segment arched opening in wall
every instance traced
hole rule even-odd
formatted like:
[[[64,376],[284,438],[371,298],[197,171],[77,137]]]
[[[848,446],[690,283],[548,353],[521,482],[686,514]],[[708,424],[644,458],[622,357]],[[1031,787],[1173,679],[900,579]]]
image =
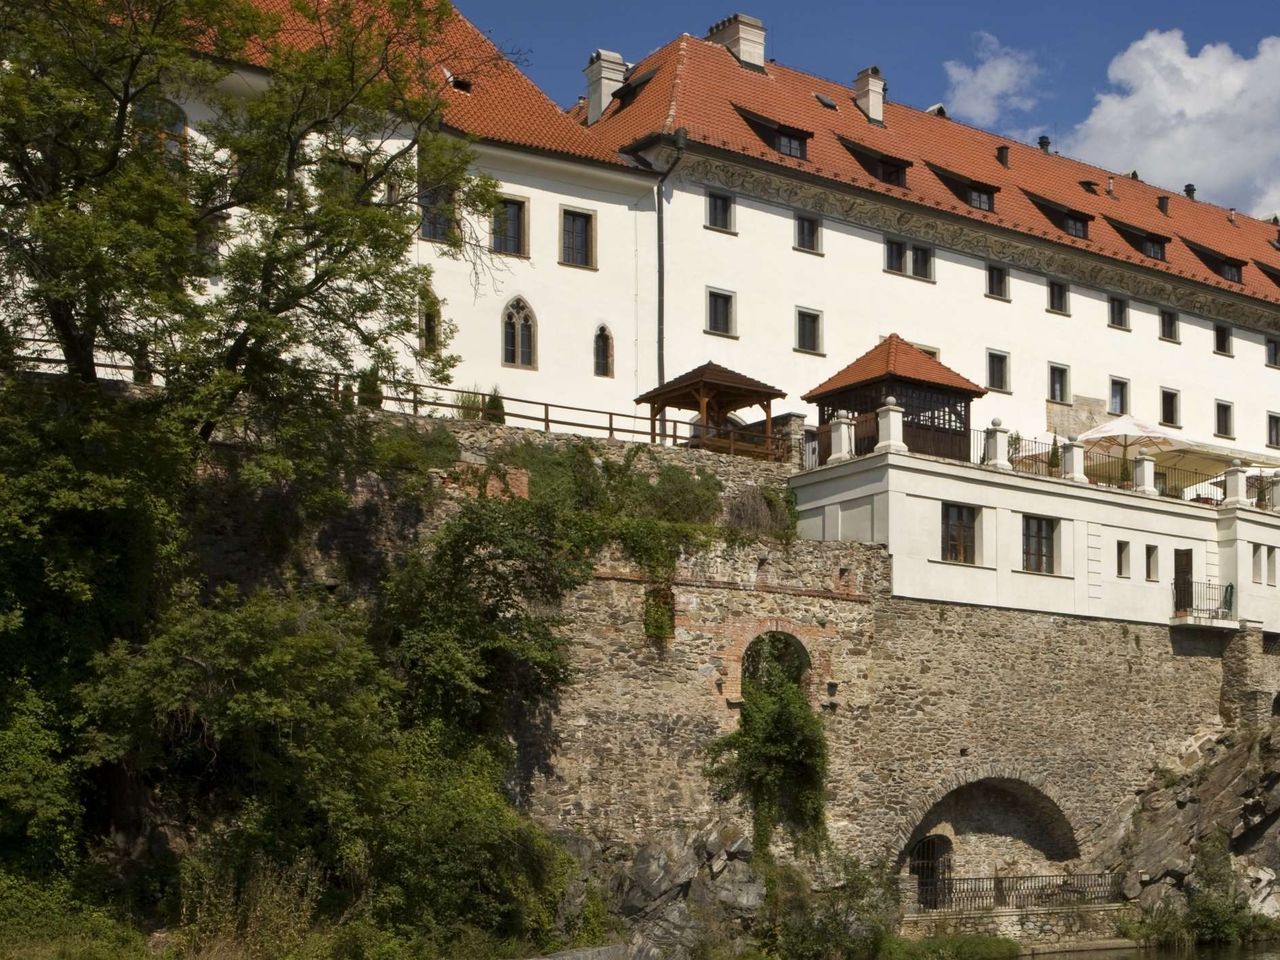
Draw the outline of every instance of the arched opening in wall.
[[[802,643],[794,635],[780,631],[769,631],[758,636],[749,644],[742,657],[742,680],[744,687],[750,683],[763,684],[770,676],[769,671],[780,671],[781,677],[797,685],[803,686],[807,684],[811,667],[809,655]]]
[[[953,877],[972,878],[1055,875],[1063,872],[1064,865],[1080,856],[1072,824],[1054,801],[1032,785],[1013,778],[991,777],[958,787],[933,804],[913,832],[901,855],[907,870],[916,847],[931,836],[943,835],[950,838],[950,868]]]
[[[908,861],[909,875],[915,879],[919,905],[926,909],[936,909],[945,905],[947,884],[952,875],[952,859],[953,845],[951,839],[943,835],[932,834],[922,838],[911,849]]]
[[[594,338],[593,347],[594,375],[598,377],[612,377],[614,373],[613,340],[608,328],[604,325],[599,325]]]
[[[505,366],[535,368],[537,360],[537,335],[536,318],[531,308],[523,298],[517,297],[512,300],[503,311],[502,330],[502,361]]]
[[[1277,693],[1272,701],[1271,708],[1271,716],[1280,716],[1280,693]]]

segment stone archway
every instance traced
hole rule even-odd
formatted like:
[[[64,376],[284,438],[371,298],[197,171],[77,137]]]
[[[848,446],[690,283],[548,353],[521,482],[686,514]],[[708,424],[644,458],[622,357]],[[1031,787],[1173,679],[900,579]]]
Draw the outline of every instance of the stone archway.
[[[898,867],[908,867],[912,852],[928,836],[946,836],[949,842],[950,868],[955,876],[992,876],[1002,874],[1056,874],[1081,855],[1071,820],[1037,777],[1024,776],[1021,771],[991,769],[953,778],[919,800],[910,813],[911,821],[898,835]]]

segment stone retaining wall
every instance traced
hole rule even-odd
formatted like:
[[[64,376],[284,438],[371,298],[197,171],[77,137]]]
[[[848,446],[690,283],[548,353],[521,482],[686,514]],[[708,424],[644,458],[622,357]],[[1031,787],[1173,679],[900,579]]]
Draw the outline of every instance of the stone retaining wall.
[[[999,936],[1011,938],[1026,946],[1060,945],[1110,940],[1116,937],[1118,924],[1125,919],[1137,919],[1137,907],[1127,904],[1038,908],[928,914],[904,918],[900,932],[904,937],[915,940],[950,934]]]

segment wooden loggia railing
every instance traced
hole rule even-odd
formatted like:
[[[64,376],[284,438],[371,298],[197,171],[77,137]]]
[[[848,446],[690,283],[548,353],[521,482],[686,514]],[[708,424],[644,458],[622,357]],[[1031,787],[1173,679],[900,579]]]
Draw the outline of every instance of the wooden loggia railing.
[[[503,395],[502,423],[550,433],[555,432],[639,442],[649,442],[705,449],[737,456],[781,462],[790,458],[790,445],[786,438],[764,438],[762,428],[702,430],[698,425],[674,419],[661,419],[654,425],[646,415],[596,409]],[[482,395],[479,391],[396,380],[380,380],[376,392],[360,385],[358,377],[328,372],[310,370],[335,396],[346,396],[359,405],[417,416],[443,415],[483,420]],[[138,381],[138,369],[132,364],[102,360],[95,365],[105,379]],[[63,358],[33,353],[20,356],[19,360],[39,366],[65,368]],[[27,339],[28,345],[50,349],[56,346],[50,341]]]

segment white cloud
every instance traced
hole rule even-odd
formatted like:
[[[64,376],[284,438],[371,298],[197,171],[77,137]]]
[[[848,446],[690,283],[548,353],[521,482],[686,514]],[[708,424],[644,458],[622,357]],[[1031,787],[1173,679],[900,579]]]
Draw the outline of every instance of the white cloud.
[[[1032,89],[1041,69],[1029,52],[1002,46],[996,36],[981,31],[977,35],[976,66],[953,60],[943,63],[950,84],[946,102],[948,111],[957,117],[984,126],[992,126],[1009,112],[1030,110],[1037,103]]]
[[[1226,44],[1210,44],[1191,54],[1180,30],[1150,32],[1113,59],[1107,73],[1114,90],[1098,96],[1090,115],[1065,139],[1063,151],[1114,170],[1137,169],[1144,180],[1178,190],[1186,183],[1196,183],[1201,198],[1268,216],[1280,211],[1280,62],[1280,36],[1262,39],[1253,58],[1238,55]]]

